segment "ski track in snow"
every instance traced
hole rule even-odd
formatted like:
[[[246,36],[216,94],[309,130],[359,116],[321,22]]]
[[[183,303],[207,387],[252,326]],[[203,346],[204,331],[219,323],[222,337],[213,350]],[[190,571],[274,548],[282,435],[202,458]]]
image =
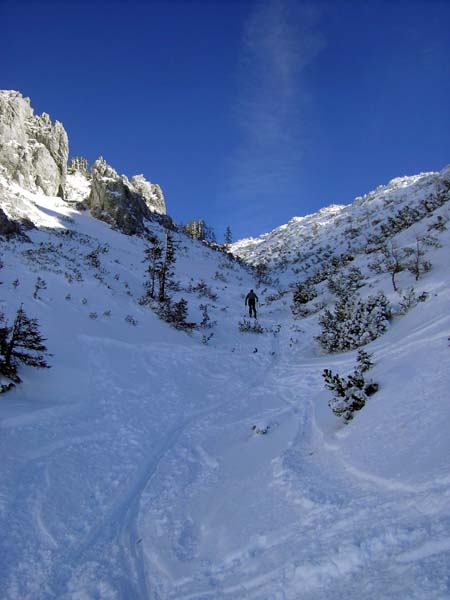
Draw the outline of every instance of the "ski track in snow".
[[[446,533],[450,529],[449,480],[431,485],[423,490],[382,480],[339,461],[315,424],[312,398],[321,389],[320,359],[291,360],[288,350],[280,351],[280,336],[272,336],[265,351],[249,357],[234,355],[233,371],[238,375],[230,384],[230,372],[223,372],[226,350],[209,359],[209,381],[198,384],[209,390],[206,407],[177,417],[180,406],[175,402],[157,447],[140,460],[102,513],[88,519],[95,525],[63,545],[44,516],[45,497],[52,492],[50,457],[112,440],[100,432],[57,441],[26,453],[28,473],[35,473],[26,500],[42,549],[35,585],[10,585],[7,597],[83,599],[93,598],[186,599],[230,598],[292,600],[299,598],[445,598],[448,591],[446,576],[450,547]],[[195,364],[205,356],[171,357],[169,346],[133,349],[126,345],[88,337],[83,338],[92,363],[91,382],[109,401],[105,409],[114,417],[114,401],[124,393],[123,382],[108,377],[111,346],[119,353],[127,351],[130,370],[163,368],[188,373],[196,380]],[[270,424],[268,436],[252,435],[251,427],[253,423]],[[172,399],[180,393],[169,386],[164,392]],[[441,584],[441,592],[432,583],[431,573]],[[3,427],[19,424],[10,419]],[[415,583],[408,589],[408,576]],[[25,419],[24,428],[34,421]],[[388,352],[396,352],[395,342]]]

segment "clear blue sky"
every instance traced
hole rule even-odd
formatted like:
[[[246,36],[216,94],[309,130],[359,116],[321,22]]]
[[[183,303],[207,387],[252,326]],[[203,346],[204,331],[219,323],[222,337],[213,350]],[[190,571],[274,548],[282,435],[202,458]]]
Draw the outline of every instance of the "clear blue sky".
[[[309,2],[290,0],[219,0],[151,2],[45,1],[0,0],[0,88],[18,90],[30,98],[36,113],[46,112],[63,123],[69,135],[71,156],[84,154],[91,162],[101,155],[117,170],[130,176],[140,173],[163,187],[169,212],[177,222],[201,217],[214,227],[220,242],[226,226],[230,225],[235,239],[260,233],[332,203],[347,203],[396,176],[440,169],[450,162],[450,2],[404,0]]]

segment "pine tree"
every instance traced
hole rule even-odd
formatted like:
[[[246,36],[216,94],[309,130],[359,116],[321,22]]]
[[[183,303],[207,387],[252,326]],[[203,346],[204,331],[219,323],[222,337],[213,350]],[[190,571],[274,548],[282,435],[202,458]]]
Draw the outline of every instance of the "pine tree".
[[[6,323],[5,324],[4,314],[0,312],[0,357],[4,357],[6,350],[6,346],[9,330]]]
[[[17,374],[17,370],[19,363],[38,368],[50,368],[45,359],[45,355],[50,356],[44,344],[45,340],[39,332],[39,325],[37,320],[29,318],[21,305],[17,312],[12,327],[0,327],[0,345],[2,356],[2,361],[0,365],[0,371],[17,383],[21,381]]]
[[[225,231],[224,238],[224,244],[228,246],[229,245],[232,243],[232,234],[230,226],[227,226]]]
[[[147,262],[147,267],[146,271],[148,274],[148,279],[145,283],[146,291],[146,296],[151,299],[155,299],[155,289],[156,279],[162,267],[162,249],[157,238],[151,235],[148,239],[149,245],[145,250],[145,256],[146,258],[144,262]]]
[[[379,337],[386,331],[391,314],[390,304],[383,292],[379,292],[374,296],[369,296],[365,301],[356,295],[343,299],[335,305],[334,313],[327,308],[319,318],[319,323],[322,328],[321,334],[316,338],[325,350],[329,352],[344,351],[360,347]]]
[[[363,349],[359,349],[357,357],[357,367],[354,369],[360,373],[363,373],[369,370],[373,367],[372,354],[368,353]]]
[[[205,226],[206,228],[205,222],[201,219],[195,220],[188,221],[184,227],[184,231],[191,237],[194,239],[201,240],[205,239]]]
[[[186,299],[182,298],[177,302],[171,305],[169,322],[170,322],[178,329],[187,330],[191,329],[195,327],[195,323],[191,323],[186,321],[188,314],[188,304]]]
[[[318,293],[315,287],[308,282],[302,282],[296,284],[293,296],[293,300],[295,305],[301,305],[306,304],[317,297]]]
[[[171,234],[167,231],[166,238],[166,242],[164,256],[161,267],[158,271],[159,285],[159,291],[158,298],[159,302],[165,302],[167,299],[166,288],[168,281],[172,278],[174,273],[172,267],[176,260],[175,248]]]
[[[215,233],[213,227],[209,226],[205,224],[204,227],[204,235],[203,239],[208,242],[212,243],[216,243],[217,242]]]
[[[255,276],[257,281],[257,285],[258,287],[262,284],[260,283],[266,282],[267,284],[268,265],[265,263],[258,263],[254,268]]]
[[[346,380],[336,373],[334,374],[331,370],[325,369],[322,375],[325,381],[325,386],[333,393],[333,398],[329,400],[328,404],[330,408],[336,416],[341,417],[347,422],[353,418],[353,413],[363,408],[366,402],[368,396],[377,391],[378,385],[371,382],[367,385],[362,374],[356,370]]]

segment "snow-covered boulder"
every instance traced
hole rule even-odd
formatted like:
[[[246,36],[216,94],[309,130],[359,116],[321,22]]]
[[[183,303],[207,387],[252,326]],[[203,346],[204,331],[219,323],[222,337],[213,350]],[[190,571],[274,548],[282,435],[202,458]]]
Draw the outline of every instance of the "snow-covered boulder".
[[[4,167],[8,178],[31,192],[40,191],[47,195],[64,197],[67,169],[68,147],[68,138],[63,126],[59,121],[52,122],[48,114],[36,115],[31,107],[29,98],[24,98],[19,92],[1,90],[0,95],[0,165]]]

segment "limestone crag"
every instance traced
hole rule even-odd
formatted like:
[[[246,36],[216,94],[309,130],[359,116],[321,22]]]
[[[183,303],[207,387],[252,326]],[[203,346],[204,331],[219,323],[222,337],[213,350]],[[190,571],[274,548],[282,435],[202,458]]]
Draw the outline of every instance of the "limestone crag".
[[[159,185],[148,182],[143,175],[136,175],[131,178],[131,184],[134,190],[140,194],[145,200],[148,207],[152,212],[156,212],[160,214],[166,214],[166,207],[162,190]]]
[[[24,188],[33,192],[40,191],[47,195],[64,197],[67,170],[68,148],[68,138],[63,126],[59,121],[52,123],[48,114],[44,113],[40,116],[35,115],[28,98],[24,98],[18,91],[0,91],[0,163],[4,168],[9,179],[17,183]]]
[[[138,187],[135,187],[126,176],[121,176],[101,157],[93,164],[91,175],[91,189],[87,204],[93,216],[107,222],[124,233],[130,235],[145,232],[145,220],[156,220],[161,221],[169,218],[156,212],[156,207],[165,211],[165,205],[160,188],[148,182],[141,176],[137,176]]]

